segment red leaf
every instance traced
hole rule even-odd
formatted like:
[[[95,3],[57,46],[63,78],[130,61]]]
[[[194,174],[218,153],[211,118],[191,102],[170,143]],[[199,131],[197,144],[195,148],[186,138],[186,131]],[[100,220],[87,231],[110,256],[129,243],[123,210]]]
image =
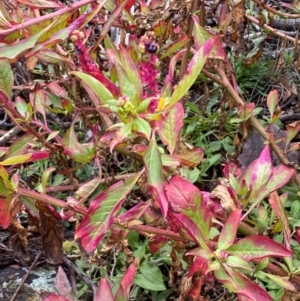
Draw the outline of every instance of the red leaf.
[[[138,268],[139,264],[139,260],[138,258],[134,260],[134,261],[129,267],[125,273],[121,280],[120,285],[117,291],[115,296],[115,300],[118,301],[128,300],[129,298],[130,287],[132,286],[135,274]]]
[[[0,224],[5,230],[9,226],[11,222],[10,217],[10,207],[11,203],[8,199],[4,199],[0,198]]]
[[[133,187],[141,174],[138,174],[125,181],[126,182],[121,181],[111,186],[105,190],[91,202],[89,209],[87,214],[79,226],[76,232],[75,237],[81,239],[81,243],[87,252],[93,252],[97,247],[103,237],[107,232],[110,228],[113,222],[113,218],[117,213],[126,197]]]
[[[111,288],[109,283],[105,278],[101,278],[99,284],[94,301],[115,301]]]
[[[225,224],[223,228],[219,237],[218,244],[218,249],[220,250],[224,250],[231,246],[236,238],[237,230],[240,223],[241,213],[242,215],[242,211],[241,209],[237,209],[233,212],[232,212]]]

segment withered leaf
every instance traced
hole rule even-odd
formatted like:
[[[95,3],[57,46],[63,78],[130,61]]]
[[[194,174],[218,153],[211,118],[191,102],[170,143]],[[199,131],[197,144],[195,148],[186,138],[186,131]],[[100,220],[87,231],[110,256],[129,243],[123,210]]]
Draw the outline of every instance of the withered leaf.
[[[64,229],[63,222],[60,216],[53,207],[42,202],[37,201],[35,206],[39,209],[40,219],[40,230],[42,241],[42,246],[47,258],[47,262],[54,265],[62,263],[63,259],[63,249]]]

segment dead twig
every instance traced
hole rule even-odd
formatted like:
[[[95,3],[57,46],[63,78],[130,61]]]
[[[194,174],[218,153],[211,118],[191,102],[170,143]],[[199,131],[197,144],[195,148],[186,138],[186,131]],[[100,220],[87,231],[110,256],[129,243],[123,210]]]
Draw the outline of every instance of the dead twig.
[[[94,296],[96,296],[97,288],[97,287],[91,279],[85,275],[83,275],[74,263],[66,257],[64,255],[63,259],[64,265],[65,263],[68,267],[69,268],[73,269],[76,274],[86,283],[89,285],[92,290]]]
[[[34,261],[30,267],[27,272],[23,277],[21,282],[13,295],[10,300],[10,301],[14,301],[18,294],[20,290],[24,284],[29,275],[31,271],[34,267],[42,253],[41,250],[37,255]]]

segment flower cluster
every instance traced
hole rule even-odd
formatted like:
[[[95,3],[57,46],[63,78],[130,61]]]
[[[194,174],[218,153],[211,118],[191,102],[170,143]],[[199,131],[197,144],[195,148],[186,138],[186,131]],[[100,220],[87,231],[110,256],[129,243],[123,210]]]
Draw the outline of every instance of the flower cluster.
[[[158,46],[154,39],[154,35],[152,32],[148,32],[143,36],[141,37],[139,47],[140,54],[142,55],[142,60],[140,64],[140,71],[141,77],[144,87],[144,93],[143,97],[145,98],[158,95],[158,84],[157,79],[159,76],[158,65],[159,67],[159,61],[155,53],[158,51]]]

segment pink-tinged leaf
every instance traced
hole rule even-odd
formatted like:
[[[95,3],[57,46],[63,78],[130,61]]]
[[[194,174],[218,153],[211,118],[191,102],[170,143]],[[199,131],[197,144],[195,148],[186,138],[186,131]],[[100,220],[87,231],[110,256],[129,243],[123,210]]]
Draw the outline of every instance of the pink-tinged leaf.
[[[253,203],[253,204],[257,204],[273,191],[277,190],[282,187],[289,182],[294,175],[295,173],[295,168],[284,165],[279,165],[274,168],[271,177],[266,185],[258,191],[258,193],[254,196]]]
[[[109,283],[105,278],[101,278],[99,284],[94,301],[115,301],[110,284]]]
[[[36,55],[36,56],[41,62],[49,64],[53,64],[68,63],[68,59],[60,55],[54,51],[50,49],[45,49],[41,51],[39,51]]]
[[[133,125],[131,121],[130,123],[124,124],[116,131],[115,136],[110,143],[110,152],[113,152],[114,148],[119,144],[123,142],[127,139],[128,139],[129,135],[132,134],[132,129]]]
[[[209,39],[213,37],[213,35],[207,30],[203,27],[199,25],[195,18],[194,19],[194,26],[195,32],[194,36],[195,46],[196,50],[200,49]],[[215,44],[212,49],[210,54],[209,57],[223,60],[227,57],[225,53],[221,38],[216,36],[216,40]]]
[[[253,301],[272,301],[272,299],[269,294],[258,285],[253,282],[245,276],[239,272],[230,268],[226,268],[226,269],[236,288],[236,293],[245,297],[248,298]]]
[[[169,239],[167,237],[159,235],[154,235],[153,237],[152,235],[148,243],[148,244],[150,251],[150,252],[155,253],[157,252],[167,244]]]
[[[210,210],[203,198],[201,193],[198,188],[186,180],[176,175],[170,181],[165,187],[167,197],[174,212],[173,214],[177,220],[179,220],[182,225],[196,240],[204,249],[208,249],[209,243],[209,231],[210,233],[212,215]],[[184,224],[183,220],[189,224]]]
[[[255,103],[247,103],[247,104],[239,106],[238,113],[240,117],[241,118],[245,121],[249,119],[253,114],[255,107]]]
[[[221,252],[221,250],[225,250],[230,246],[232,245],[236,238],[237,230],[240,223],[241,213],[242,215],[242,210],[240,209],[235,209],[237,210],[233,211],[227,220],[223,228],[219,237],[218,244],[218,248]]]
[[[170,60],[168,73],[164,80],[164,85],[162,89],[161,94],[163,96],[167,96],[167,97],[171,96],[172,91],[173,87],[173,78],[176,65],[179,59],[182,55],[184,51],[181,51],[176,54],[177,55],[172,56],[171,60]]]
[[[139,266],[139,260],[138,258],[134,260],[134,261],[129,267],[125,273],[121,280],[120,285],[116,293],[115,297],[115,301],[125,301],[129,299],[130,286],[131,287],[132,286],[136,272]]]
[[[179,156],[173,155],[161,155],[162,162],[163,166],[174,167],[180,166],[181,165],[180,160],[178,157]]]
[[[67,130],[63,136],[61,141],[64,148],[64,153],[74,159],[76,162],[81,163],[89,163],[93,158],[94,152],[94,148],[92,144],[88,144],[84,145],[79,143],[73,127],[74,125],[74,121],[73,123],[69,129]]]
[[[189,298],[186,299],[193,300],[197,300],[200,294],[202,287],[204,283],[204,277],[206,273],[208,267],[208,263],[206,259],[199,257],[197,257],[189,270],[187,277],[191,282],[192,283],[192,287],[188,293]],[[195,278],[195,272],[197,276]]]
[[[296,291],[296,289],[294,285],[289,281],[285,278],[281,276],[273,275],[274,274],[263,273],[263,274],[274,282],[281,287],[287,290],[294,291]]]
[[[139,219],[151,205],[151,201],[150,200],[146,202],[142,202],[133,207],[124,213],[119,216],[118,217],[118,221],[121,223],[125,223],[133,219]]]
[[[148,181],[152,191],[153,198],[159,205],[163,216],[166,217],[168,210],[168,201],[165,192],[164,187],[167,182],[164,177],[162,171],[162,164],[159,150],[155,140],[155,137],[153,136],[150,142],[147,150],[143,158],[146,170]]]
[[[195,81],[199,75],[214,44],[216,40],[216,37],[212,37],[212,38],[205,42],[203,46],[196,52],[189,64],[186,72],[182,79],[178,84],[174,90],[168,105],[169,108],[176,104],[187,92]]]
[[[45,121],[47,120],[46,118],[46,114],[45,110],[46,106],[46,91],[43,89],[39,89],[35,91],[31,93],[30,92],[29,99],[30,97],[30,102],[34,110],[35,114],[38,112],[39,113],[42,115]]]
[[[61,266],[59,266],[57,272],[56,276],[54,280],[54,284],[57,292],[58,292],[60,296],[64,297],[68,300],[71,301],[73,300],[72,293],[72,288],[69,281],[67,276]]]
[[[134,84],[135,88],[137,92],[138,98],[140,100],[142,99],[143,91],[143,85],[141,80],[139,71],[137,68],[137,66],[132,59],[126,50],[121,44],[120,47],[120,57],[122,66],[124,69],[126,73],[132,84]]]
[[[203,149],[198,147],[194,147],[191,149],[190,149],[187,147],[182,147],[181,145],[181,152],[179,156],[181,164],[192,168],[195,167],[200,164],[204,156],[204,151]]]
[[[10,98],[11,97],[12,89],[14,78],[13,71],[12,73],[11,67],[7,59],[1,59],[0,62],[0,90],[2,90],[2,92],[6,94],[6,96]],[[0,47],[0,51],[1,53],[1,49]]]
[[[6,58],[10,60],[15,60],[25,51],[35,46],[36,43],[38,39],[42,36],[43,32],[44,31],[40,31],[40,32],[34,35],[16,42],[13,47],[10,45],[5,45],[0,47],[0,58]],[[0,31],[0,40],[1,40],[6,37],[4,36],[3,36]]]
[[[286,146],[287,147],[294,137],[299,133],[300,129],[300,122],[293,122],[293,123],[286,125],[287,135],[285,144]]]
[[[29,6],[31,8],[37,8],[41,9],[52,8],[62,8],[65,6],[60,2],[53,1],[39,0],[17,0],[17,2],[22,4],[25,5]]]
[[[280,244],[271,239],[267,237],[261,236],[252,236],[246,237],[241,239],[225,250],[230,254],[236,256],[242,257],[246,260],[258,259],[266,257],[287,257],[292,255],[292,252]]]
[[[272,117],[278,104],[279,100],[279,94],[277,90],[273,90],[268,94],[267,101],[267,106],[269,110],[271,117]]]
[[[45,151],[36,151],[38,152],[23,154],[25,155],[20,155],[14,156],[4,160],[5,161],[0,162],[0,164],[4,166],[20,164],[41,160],[49,158],[49,152]]]
[[[272,160],[269,145],[266,145],[262,152],[257,160],[255,160],[252,171],[250,180],[250,184],[249,186],[251,190],[255,192],[266,185],[272,174]]]
[[[82,203],[94,192],[96,188],[100,185],[101,179],[102,178],[98,177],[94,179],[93,179],[82,185],[79,188],[74,194],[75,197]]]
[[[165,52],[160,57],[160,59],[162,59],[169,56],[178,50],[186,44],[190,39],[188,36],[189,35],[184,35],[179,38],[173,43],[167,46],[167,48]],[[175,56],[172,56],[172,60],[173,58]]]
[[[283,198],[287,198],[287,194],[283,195],[280,198],[279,196],[277,192],[278,191],[275,191],[271,193],[269,198],[269,202],[277,217],[281,222],[283,229],[286,247],[290,250],[290,245],[291,231],[289,226],[289,222],[287,214],[284,208]]]
[[[70,301],[70,300],[62,296],[59,296],[53,293],[49,293],[51,294],[49,295],[45,298],[41,299],[44,301]]]
[[[90,75],[81,72],[73,71],[69,73],[79,78],[97,95],[99,100],[99,104],[105,104],[108,100],[112,100],[114,97],[112,91],[107,86],[104,82],[102,82],[95,78]],[[86,89],[88,93],[89,93],[89,89]]]
[[[10,209],[11,203],[9,199],[7,197],[6,199],[0,198],[0,224],[5,230],[9,226],[11,222],[10,217]]]
[[[182,104],[179,102],[174,105],[169,111],[167,115],[162,119],[156,122],[157,127],[157,131],[164,145],[166,145],[171,155],[173,155],[174,152],[178,142],[178,140],[182,126],[183,126],[184,112]]]
[[[20,155],[26,153],[30,146],[29,143],[30,142],[34,141],[34,136],[30,134],[25,134],[19,138],[14,142],[10,146],[7,153],[5,155],[3,159],[8,159],[9,157],[13,157],[17,155]]]
[[[193,239],[196,244],[200,245],[203,250],[209,251],[209,241],[207,237],[205,238],[201,232],[200,228],[197,223],[193,221],[190,217],[188,217],[184,214],[182,213],[176,212],[171,213],[170,210],[167,217],[170,228],[174,231],[179,233],[180,229],[184,229]],[[196,214],[190,211],[185,211],[186,214]]]
[[[131,81],[126,72],[126,71],[121,64],[112,53],[112,49],[108,49],[107,52],[108,58],[113,62],[117,72],[119,85],[120,87],[120,91],[123,96],[128,96],[135,108],[139,106],[140,100],[138,96],[138,91],[137,91],[135,86]]]
[[[79,226],[76,232],[75,237],[81,239],[81,243],[84,249],[88,252],[93,252],[97,247],[103,237],[107,232],[110,228],[113,222],[113,219],[122,205],[126,197],[130,192],[138,179],[140,177],[140,173],[124,181],[126,182],[121,181],[111,186],[107,189],[102,192],[99,196],[92,200],[87,214]]]

